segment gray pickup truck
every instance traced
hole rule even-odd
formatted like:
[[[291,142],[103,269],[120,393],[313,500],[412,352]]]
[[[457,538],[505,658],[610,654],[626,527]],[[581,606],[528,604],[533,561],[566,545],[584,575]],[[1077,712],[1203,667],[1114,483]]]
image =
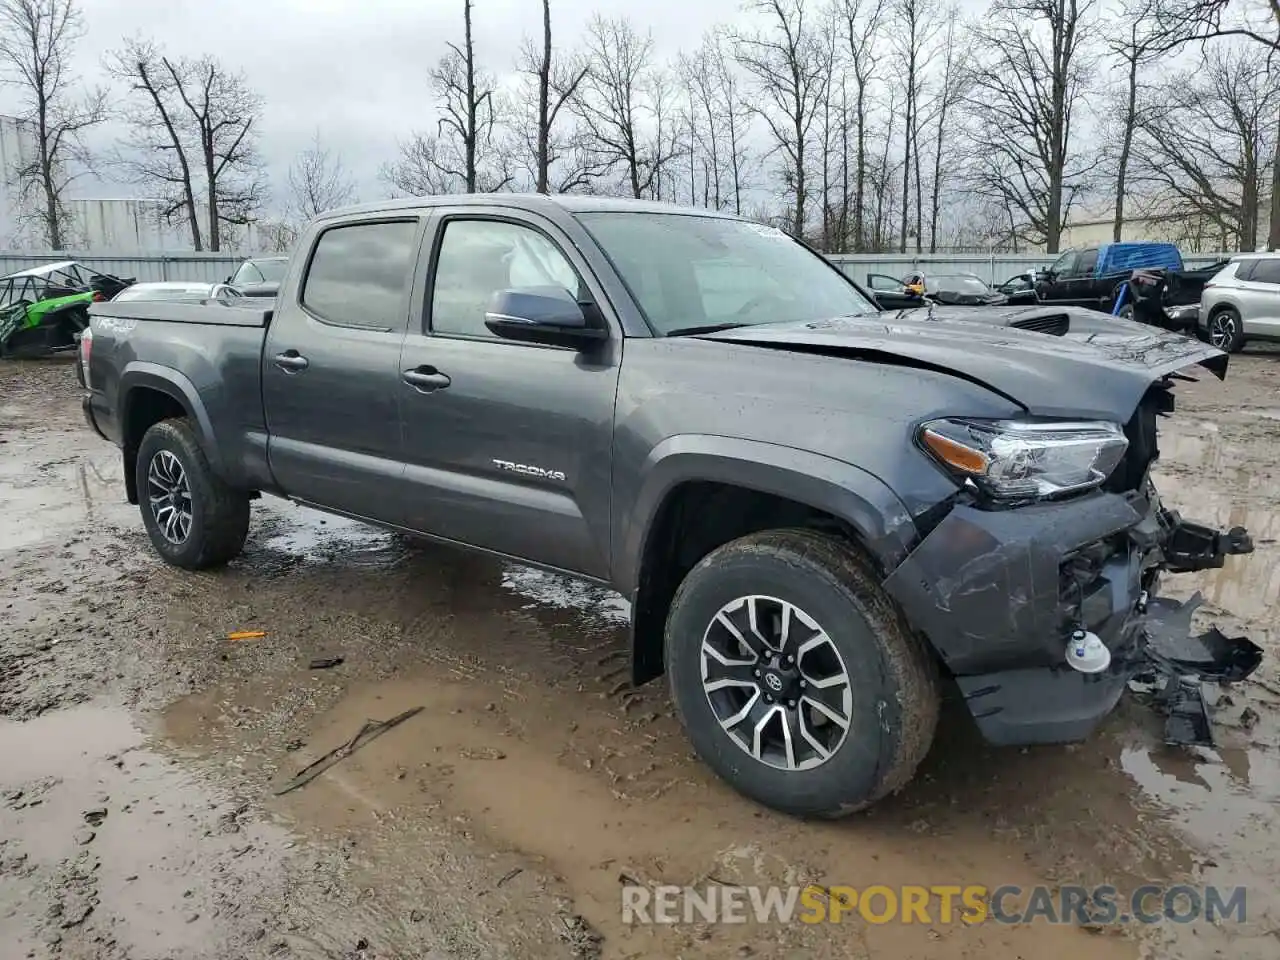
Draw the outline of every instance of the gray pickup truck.
[[[1156,419],[1172,410],[1178,371],[1197,365],[1223,377],[1228,357],[1207,344],[1076,308],[929,309],[892,314],[819,255],[772,228],[707,211],[591,197],[466,196],[383,202],[324,215],[303,235],[272,305],[96,304],[80,350],[87,419],[122,450],[126,487],[160,556],[181,568],[207,568],[233,560],[246,542],[251,501],[261,493],[610,585],[631,599],[634,682],[667,675],[674,703],[697,753],[738,791],[790,814],[832,816],[858,809],[905,785],[930,747],[943,693],[957,694],[988,739],[1001,745],[1084,738],[1115,705],[1130,680],[1157,670],[1185,715],[1187,682],[1248,674],[1261,654],[1248,640],[1189,635],[1192,606],[1157,597],[1160,574],[1221,566],[1226,555],[1253,549],[1245,530],[1211,531],[1162,506],[1148,473],[1157,455]]]

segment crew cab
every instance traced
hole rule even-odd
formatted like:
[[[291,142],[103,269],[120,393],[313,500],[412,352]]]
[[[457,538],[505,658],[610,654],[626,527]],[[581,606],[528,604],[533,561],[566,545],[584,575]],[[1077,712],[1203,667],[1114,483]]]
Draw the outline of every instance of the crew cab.
[[[1160,574],[1223,565],[1226,555],[1252,550],[1246,531],[1202,528],[1163,506],[1150,478],[1158,416],[1172,411],[1176,372],[1197,366],[1223,377],[1228,356],[1210,345],[1073,308],[945,308],[888,315],[833,265],[776,229],[715,212],[595,197],[489,195],[387,201],[325,214],[303,233],[275,300],[257,307],[144,302],[95,304],[82,346],[88,423],[121,448],[126,491],[161,558],[194,570],[232,562],[247,540],[252,499],[266,493],[394,529],[610,585],[632,600],[632,678],[639,684],[664,674],[695,751],[746,796],[792,814],[834,816],[861,808],[906,784],[931,744],[943,689],[957,690],[987,739],[1008,745],[1084,738],[1142,671],[1232,678],[1255,669],[1260,653],[1247,641],[1190,638],[1190,607],[1157,596]]]
[[[1181,271],[1184,265],[1177,245],[1160,242],[1116,242],[1070,249],[1061,254],[1053,264],[1044,270],[1011,278],[995,289],[1011,295],[1021,293],[1031,287],[1042,302],[1084,307],[1111,313],[1124,286],[1136,271]]]

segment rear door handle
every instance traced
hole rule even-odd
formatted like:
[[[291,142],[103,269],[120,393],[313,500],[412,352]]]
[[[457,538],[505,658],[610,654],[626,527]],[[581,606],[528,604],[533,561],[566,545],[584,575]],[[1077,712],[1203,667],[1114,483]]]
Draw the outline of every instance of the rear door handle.
[[[309,361],[295,350],[289,350],[273,356],[273,363],[286,373],[297,373],[309,367]]]
[[[420,392],[425,393],[447,388],[451,383],[451,378],[429,365],[425,365],[402,372],[402,379]]]

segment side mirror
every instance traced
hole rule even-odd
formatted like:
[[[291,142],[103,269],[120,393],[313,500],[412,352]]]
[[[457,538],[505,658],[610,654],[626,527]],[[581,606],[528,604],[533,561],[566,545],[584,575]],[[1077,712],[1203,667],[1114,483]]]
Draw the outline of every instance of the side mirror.
[[[517,341],[569,347],[580,349],[608,338],[607,330],[589,325],[582,307],[564,288],[554,286],[507,288],[494,293],[485,316],[485,326],[498,336]]]

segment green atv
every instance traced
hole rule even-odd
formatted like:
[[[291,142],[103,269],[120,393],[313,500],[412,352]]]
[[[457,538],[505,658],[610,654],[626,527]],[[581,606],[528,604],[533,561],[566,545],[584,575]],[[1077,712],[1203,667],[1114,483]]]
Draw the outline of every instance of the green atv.
[[[0,278],[0,357],[35,357],[76,348],[78,335],[88,324],[88,308],[91,303],[109,299],[134,282],[94,271],[75,261],[65,261],[29,269]]]

